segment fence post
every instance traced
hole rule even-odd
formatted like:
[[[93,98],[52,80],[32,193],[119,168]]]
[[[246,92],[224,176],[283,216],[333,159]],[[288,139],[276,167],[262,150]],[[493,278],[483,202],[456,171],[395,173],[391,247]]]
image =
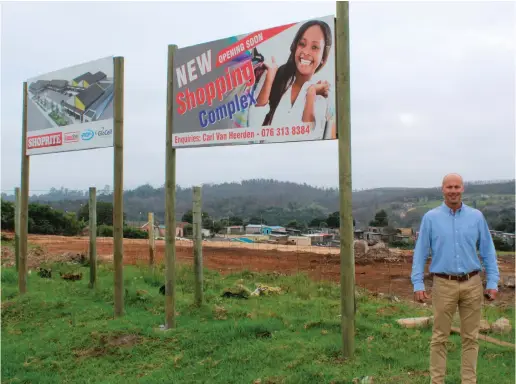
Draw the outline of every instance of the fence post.
[[[340,245],[341,319],[342,339],[342,350],[344,358],[354,357],[355,349],[355,271],[353,239],[352,198],[351,138],[350,97],[350,68],[349,33],[349,2],[341,1],[336,6],[337,14],[335,26],[336,40],[335,48],[336,78],[336,101],[338,140],[339,177],[339,195]]]
[[[165,244],[165,262],[166,266],[165,275],[165,329],[175,328],[176,324],[175,316],[176,296],[176,191],[176,150],[173,146],[172,140],[173,132],[173,111],[174,55],[178,45],[168,45],[168,52],[167,77],[167,102],[166,125],[166,140],[165,199],[165,223],[166,227]]]
[[[202,213],[201,192],[201,188],[196,185],[193,189],[193,208],[192,212],[193,216],[194,258],[195,288],[195,303],[198,307],[203,303],[203,282],[202,259]]]
[[[152,268],[154,266],[155,244],[154,222],[154,213],[150,212],[148,214],[148,227],[149,249],[149,264]]]
[[[16,271],[18,271],[20,258],[20,202],[20,188],[16,186],[15,191],[15,261]]]
[[[114,57],[114,83],[115,87],[114,94],[114,164],[114,181],[113,204],[113,249],[114,271],[114,313],[115,317],[122,317],[124,313],[123,248],[123,147],[124,99],[124,57]]]
[[[27,82],[23,82],[23,102],[22,125],[22,149],[21,172],[20,214],[19,225],[19,240],[20,238],[19,253],[18,282],[19,291],[20,295],[26,294],[27,288],[27,264],[28,242],[28,217],[29,189],[30,157],[27,154],[27,109],[28,99]]]
[[[96,239],[97,225],[96,202],[96,187],[90,187],[89,190],[89,251],[90,273],[90,279],[89,288],[95,288],[97,279],[97,256]]]

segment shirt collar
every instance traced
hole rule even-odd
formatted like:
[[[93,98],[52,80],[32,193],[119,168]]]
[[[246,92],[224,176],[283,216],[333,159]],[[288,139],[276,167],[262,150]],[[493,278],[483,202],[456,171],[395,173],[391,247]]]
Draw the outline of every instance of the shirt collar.
[[[459,214],[466,209],[466,205],[462,202],[461,203],[461,207],[454,212],[451,208],[447,206],[445,202],[444,201],[441,205],[441,209],[442,209],[447,212],[451,215]]]

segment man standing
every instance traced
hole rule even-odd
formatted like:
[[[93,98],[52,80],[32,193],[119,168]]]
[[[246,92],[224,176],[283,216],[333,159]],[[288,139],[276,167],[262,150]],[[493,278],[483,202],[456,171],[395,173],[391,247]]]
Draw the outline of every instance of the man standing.
[[[464,188],[462,177],[457,174],[450,174],[443,177],[442,190],[444,201],[442,205],[426,213],[423,217],[414,253],[411,279],[414,287],[415,300],[422,302],[430,297],[425,290],[424,279],[424,270],[429,251],[432,255],[430,271],[433,275],[432,302],[434,318],[430,352],[430,375],[432,384],[444,384],[447,354],[446,345],[451,329],[452,320],[458,305],[461,325],[462,353],[462,363],[461,370],[462,384],[476,384],[476,375],[478,351],[478,343],[477,338],[480,325],[483,293],[488,300],[494,300],[497,293],[499,274],[496,257],[496,253],[486,220],[480,211],[466,205],[461,201]],[[479,273],[482,268],[477,253],[477,243],[487,278],[485,291]]]

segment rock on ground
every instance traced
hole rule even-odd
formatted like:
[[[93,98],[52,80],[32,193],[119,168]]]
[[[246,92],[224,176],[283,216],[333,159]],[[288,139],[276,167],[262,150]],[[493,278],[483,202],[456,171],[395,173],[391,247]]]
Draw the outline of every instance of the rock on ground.
[[[512,329],[510,322],[507,318],[501,317],[503,318],[500,318],[491,325],[491,328],[493,332],[500,333],[509,333]]]
[[[421,328],[428,327],[433,321],[433,317],[415,317],[411,318],[406,318],[397,320],[397,323],[401,326],[405,328]]]

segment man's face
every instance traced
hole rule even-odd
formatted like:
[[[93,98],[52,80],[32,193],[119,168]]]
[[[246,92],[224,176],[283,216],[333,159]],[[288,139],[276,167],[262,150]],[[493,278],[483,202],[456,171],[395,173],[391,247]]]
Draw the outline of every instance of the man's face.
[[[462,199],[462,195],[464,191],[464,188],[462,180],[459,176],[451,175],[446,178],[443,182],[442,190],[445,201],[449,206],[460,206]]]

